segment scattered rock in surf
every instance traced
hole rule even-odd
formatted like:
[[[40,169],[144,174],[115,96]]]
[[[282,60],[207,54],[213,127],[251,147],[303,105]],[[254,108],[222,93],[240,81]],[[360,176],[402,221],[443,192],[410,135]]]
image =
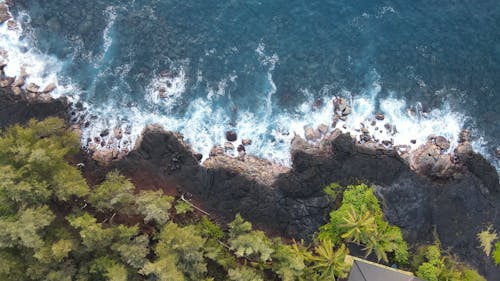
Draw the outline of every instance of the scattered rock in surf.
[[[237,148],[238,156],[240,157],[244,157],[246,154],[246,150],[244,146],[243,145],[239,145]]]
[[[371,121],[371,126],[376,126],[376,121],[374,120]],[[376,130],[377,130],[377,129],[376,128]]]
[[[448,150],[450,147],[450,143],[445,137],[441,136],[437,136],[434,141],[435,141],[436,145],[444,151]]]
[[[318,126],[318,130],[321,134],[325,134],[327,133],[329,128],[328,127],[326,124],[321,124]]]
[[[203,159],[203,155],[200,153],[194,153],[193,155],[195,159],[199,162]]]
[[[7,26],[9,30],[17,30],[18,28],[18,26],[16,22],[12,20],[8,20],[7,22]]]
[[[347,100],[343,98],[335,98],[333,101],[334,108],[335,112],[336,112],[343,117],[344,117],[352,113],[352,109],[351,108],[348,104]]]
[[[45,93],[50,93],[56,89],[57,87],[55,83],[51,83],[47,85],[42,92]]]
[[[495,150],[495,156],[500,159],[500,147],[497,147]]]
[[[26,90],[31,93],[37,93],[39,91],[40,87],[34,83],[30,83],[26,86]]]
[[[25,85],[25,80],[22,78],[20,77],[16,79],[12,85],[12,87],[21,87]]]
[[[242,139],[242,145],[247,146],[252,144],[252,140],[250,139]]]
[[[76,108],[81,111],[83,110],[83,106],[82,102],[78,101],[75,105]]]
[[[114,137],[119,140],[123,138],[123,133],[121,129],[121,128],[118,127],[114,129]]]
[[[29,75],[27,72],[25,67],[23,65],[20,69],[20,76],[22,79],[26,79]]]
[[[415,144],[416,144],[417,140],[416,139],[412,139],[411,141],[410,139],[410,143]]]
[[[109,129],[103,129],[105,130],[101,131],[100,136],[101,137],[105,137],[109,135]]]
[[[0,81],[0,87],[5,88],[11,86],[14,82],[14,78],[10,77],[6,77],[5,79],[1,80]]]
[[[3,23],[11,18],[8,7],[5,3],[0,3],[0,24]]]
[[[306,140],[310,140],[308,141],[319,139],[320,137],[320,135],[318,131],[313,129],[312,127],[306,127],[305,130],[305,136]]]
[[[376,113],[375,115],[375,119],[380,120],[378,121],[383,121],[385,118],[384,114],[383,114],[379,112],[380,113]]]
[[[219,146],[214,146],[210,151],[209,156],[212,157],[220,155],[224,155],[225,151],[224,153],[224,148],[223,148]]]
[[[225,142],[224,147],[225,152],[234,151],[234,147],[233,143],[229,142]]]
[[[100,143],[100,138],[99,137],[95,137],[94,140],[95,143]]]
[[[130,135],[132,132],[132,127],[131,125],[127,125],[124,132],[126,133],[124,134]]]
[[[335,115],[332,122],[332,128],[336,128],[337,125],[339,121],[339,117],[336,113]]]
[[[226,139],[231,142],[236,141],[237,139],[237,133],[234,131],[227,131],[226,134]]]

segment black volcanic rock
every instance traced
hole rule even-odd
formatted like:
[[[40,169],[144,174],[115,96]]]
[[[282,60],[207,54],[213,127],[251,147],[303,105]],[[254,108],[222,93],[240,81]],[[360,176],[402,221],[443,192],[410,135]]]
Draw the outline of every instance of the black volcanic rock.
[[[62,98],[58,99],[51,99],[46,102],[42,102],[35,100],[28,100],[21,95],[14,94],[10,88],[0,88],[0,127],[2,129],[17,123],[23,124],[32,119],[42,120],[50,116],[58,117],[66,120],[68,115],[69,104],[66,99]]]
[[[480,155],[472,152],[464,154],[458,161],[450,164],[453,171],[448,178],[436,180],[434,176],[411,168],[409,161],[420,157],[418,152],[401,158],[394,150],[377,146],[359,145],[348,135],[336,130],[322,140],[319,144],[312,145],[296,135],[292,143],[292,154],[293,168],[286,168],[266,160],[250,156],[235,158],[225,155],[213,155],[200,166],[196,155],[188,148],[179,135],[166,131],[156,126],[148,126],[134,151],[123,159],[113,163],[113,168],[118,168],[124,172],[139,169],[146,169],[167,182],[177,185],[181,191],[193,194],[206,210],[217,214],[227,221],[231,221],[237,212],[256,225],[288,237],[311,239],[314,232],[326,222],[332,207],[322,192],[323,187],[332,182],[348,184],[363,180],[374,185],[387,219],[392,223],[401,227],[405,237],[410,243],[425,243],[433,240],[432,231],[436,229],[444,248],[448,248],[462,260],[475,267],[490,280],[500,274],[500,269],[494,266],[491,259],[483,255],[475,235],[489,224],[500,230],[500,217],[493,215],[500,210],[500,186],[496,170]]]

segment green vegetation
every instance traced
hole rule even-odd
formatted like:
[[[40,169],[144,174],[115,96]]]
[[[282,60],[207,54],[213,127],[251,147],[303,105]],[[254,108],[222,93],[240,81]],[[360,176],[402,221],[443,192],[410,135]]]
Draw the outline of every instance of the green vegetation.
[[[441,252],[439,241],[434,244],[421,247],[417,249],[417,252],[413,259],[412,265],[418,277],[430,281],[485,281],[487,280],[474,270],[467,267],[467,266],[456,261],[455,257],[448,255],[443,255]]]
[[[348,186],[343,193],[342,203],[338,209],[330,212],[330,222],[322,227],[318,236],[319,239],[329,239],[336,245],[343,243],[352,243],[364,246],[366,257],[374,253],[377,259],[387,263],[392,262],[402,265],[408,264],[408,247],[402,236],[400,229],[395,226],[391,226],[384,218],[378,200],[373,193],[373,189],[363,184]],[[332,195],[332,189],[338,190],[338,187],[330,185],[325,191],[328,195]],[[337,192],[334,195],[336,199],[339,195]],[[392,255],[391,260],[388,254]]]
[[[496,265],[499,265],[500,263],[500,242],[497,242],[495,245],[495,251],[493,253],[493,258]]]
[[[90,188],[79,171],[65,160],[79,150],[79,139],[65,128],[62,120],[51,118],[40,122],[32,121],[25,127],[15,126],[0,134],[0,280],[69,280],[87,281],[108,280],[116,281],[165,280],[233,280],[237,281],[274,280],[334,280],[347,277],[349,267],[345,261],[349,243],[362,245],[369,256],[372,252],[380,260],[405,264],[408,260],[408,251],[399,228],[387,224],[372,189],[364,185],[342,187],[336,184],[330,185],[324,190],[339,207],[331,213],[329,223],[321,228],[317,241],[310,246],[300,242],[285,243],[279,238],[270,239],[261,231],[255,229],[238,214],[224,229],[198,212],[183,198],[176,200],[160,191],[137,191],[131,182],[117,171],[110,172],[102,183]],[[432,245],[421,249],[412,264],[419,275],[428,280],[482,280],[476,272],[440,254],[439,247]],[[498,242],[493,257],[500,259],[500,248]]]
[[[493,230],[492,229],[492,225],[490,225],[483,231],[477,234],[477,236],[483,250],[487,256],[490,256],[492,250],[492,246],[494,242],[494,241],[498,239],[498,237],[497,233]]]

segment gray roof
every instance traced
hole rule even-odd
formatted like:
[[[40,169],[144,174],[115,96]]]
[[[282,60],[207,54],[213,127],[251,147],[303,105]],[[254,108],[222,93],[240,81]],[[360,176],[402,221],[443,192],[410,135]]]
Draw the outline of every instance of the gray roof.
[[[365,262],[358,260],[354,260],[349,276],[348,281],[424,281],[419,278],[402,273],[396,270],[379,265]]]

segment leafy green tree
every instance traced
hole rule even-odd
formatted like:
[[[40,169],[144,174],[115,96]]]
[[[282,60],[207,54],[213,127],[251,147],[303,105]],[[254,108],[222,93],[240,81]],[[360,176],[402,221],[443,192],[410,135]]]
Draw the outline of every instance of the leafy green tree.
[[[118,252],[123,262],[137,269],[142,268],[147,261],[146,256],[150,253],[149,244],[149,237],[146,235],[140,235],[130,240],[116,243],[111,248],[117,252]]]
[[[90,267],[90,273],[95,274],[104,278],[109,281],[127,281],[127,269],[121,264],[108,256],[105,256],[98,258],[93,261]]]
[[[175,205],[175,209],[177,214],[180,215],[192,212],[193,211],[193,207],[189,204],[188,203],[181,200],[178,200]]]
[[[288,281],[301,280],[306,266],[305,263],[304,256],[298,253],[294,250],[293,246],[286,245],[282,243],[281,239],[276,239],[273,241],[274,247],[274,252],[271,257],[272,261],[272,270],[284,281]]]
[[[97,209],[101,211],[116,211],[124,213],[128,213],[132,210],[131,206],[133,206],[135,199],[133,193],[134,189],[135,189],[132,183],[117,171],[116,170],[107,174],[106,180],[97,187],[89,196],[89,202]]]
[[[88,213],[84,213],[81,215],[72,215],[66,218],[71,226],[78,230],[84,246],[89,250],[93,250],[104,249],[110,245],[112,241],[114,236],[113,229],[109,228],[104,228],[101,223],[97,223],[97,219]]]
[[[348,265],[345,261],[346,255],[348,254],[348,250],[343,243],[337,250],[334,249],[334,245],[332,241],[328,239],[320,240],[320,244],[315,247],[315,255],[312,259],[313,263],[313,269],[319,273],[318,280],[337,280],[337,278],[343,278],[347,277],[347,273],[349,269]]]
[[[62,201],[66,201],[70,200],[72,196],[81,197],[86,197],[89,193],[89,189],[87,184],[85,180],[81,174],[79,170],[67,164],[63,164],[61,169],[55,173],[54,178],[53,188],[55,196]]]
[[[140,271],[140,273],[147,276],[153,276],[156,278],[153,280],[166,281],[182,281],[186,280],[186,279],[183,273],[176,265],[178,261],[178,257],[173,253],[163,253],[160,257],[153,262],[147,262],[144,267]]]
[[[169,219],[169,212],[172,206],[172,203],[174,198],[170,196],[165,196],[161,190],[156,191],[142,191],[136,199],[137,209],[140,214],[144,216],[145,222],[155,221],[159,226],[165,224]]]
[[[168,222],[163,228],[159,236],[159,241],[155,249],[155,252],[160,259],[164,256],[174,256],[175,264],[180,271],[190,280],[200,280],[207,271],[203,248],[206,240],[197,233],[194,225],[189,225],[184,227],[180,227],[172,222]]]
[[[234,281],[262,281],[264,280],[261,273],[260,273],[254,269],[251,268],[246,266],[240,266],[240,267],[229,269],[228,274],[229,280]]]
[[[236,256],[240,257],[255,258],[259,259],[262,263],[270,259],[271,255],[274,251],[271,242],[262,231],[251,231],[252,227],[251,223],[244,221],[239,214],[236,216],[234,221],[229,224],[230,239],[228,240],[231,250],[235,251]]]

